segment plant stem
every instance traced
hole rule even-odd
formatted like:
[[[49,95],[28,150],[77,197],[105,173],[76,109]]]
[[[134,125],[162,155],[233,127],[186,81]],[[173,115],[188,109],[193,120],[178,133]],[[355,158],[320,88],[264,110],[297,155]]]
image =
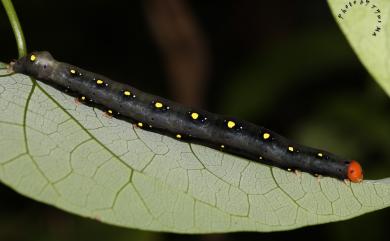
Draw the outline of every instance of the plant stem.
[[[27,51],[26,44],[21,26],[15,10],[11,1],[12,0],[1,0],[7,14],[13,30],[17,45],[19,57],[21,57],[27,54]]]

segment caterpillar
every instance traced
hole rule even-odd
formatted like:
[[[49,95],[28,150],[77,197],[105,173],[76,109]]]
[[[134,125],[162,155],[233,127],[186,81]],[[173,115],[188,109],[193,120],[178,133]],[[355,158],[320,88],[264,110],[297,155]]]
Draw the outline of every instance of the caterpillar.
[[[11,63],[10,68],[12,72],[26,74],[55,87],[64,90],[68,93],[74,93],[81,102],[103,108],[108,115],[125,119],[144,129],[164,134],[179,140],[203,145],[232,154],[247,158],[254,161],[288,170],[296,170],[318,175],[328,176],[353,182],[361,182],[363,178],[363,172],[360,164],[354,160],[345,159],[326,151],[304,146],[293,142],[271,130],[237,118],[211,113],[201,109],[188,107],[161,97],[143,92],[129,85],[114,81],[102,75],[90,72],[72,65],[55,60],[49,52],[43,51],[41,52],[33,52]]]

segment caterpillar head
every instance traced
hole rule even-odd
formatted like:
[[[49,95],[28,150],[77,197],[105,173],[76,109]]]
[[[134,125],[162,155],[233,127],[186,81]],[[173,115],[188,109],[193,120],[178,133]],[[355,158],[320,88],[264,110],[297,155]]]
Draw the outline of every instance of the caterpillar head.
[[[361,165],[357,162],[358,161],[353,160],[348,164],[347,171],[347,175],[349,180],[353,182],[361,182],[363,179],[363,173]]]
[[[33,52],[11,63],[11,69],[15,72],[33,76],[39,79],[47,79],[51,74],[53,69],[56,62],[50,53],[46,51],[40,52]]]

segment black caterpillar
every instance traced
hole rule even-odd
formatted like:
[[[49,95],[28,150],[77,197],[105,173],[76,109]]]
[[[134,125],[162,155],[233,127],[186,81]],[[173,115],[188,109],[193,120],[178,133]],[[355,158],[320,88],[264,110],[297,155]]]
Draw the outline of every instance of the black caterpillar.
[[[11,71],[29,75],[51,85],[77,94],[80,101],[103,107],[109,115],[122,118],[128,119],[139,127],[165,134],[184,141],[194,142],[256,161],[289,170],[298,170],[317,175],[331,176],[340,179],[348,179],[353,182],[360,182],[363,178],[363,173],[360,164],[353,160],[346,160],[326,151],[295,144],[289,140],[270,130],[236,118],[223,116],[195,108],[191,108],[157,96],[142,92],[126,84],[116,82],[104,76],[84,70],[66,63],[56,61],[49,52],[34,52],[10,64]]]

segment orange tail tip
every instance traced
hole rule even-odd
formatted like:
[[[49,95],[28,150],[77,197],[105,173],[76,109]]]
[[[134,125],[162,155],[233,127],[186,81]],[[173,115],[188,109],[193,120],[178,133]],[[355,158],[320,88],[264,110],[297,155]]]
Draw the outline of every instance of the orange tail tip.
[[[362,181],[363,179],[363,172],[361,166],[357,161],[353,160],[352,160],[348,166],[347,170],[348,174],[347,172],[348,179],[352,182],[353,182],[357,183]]]

